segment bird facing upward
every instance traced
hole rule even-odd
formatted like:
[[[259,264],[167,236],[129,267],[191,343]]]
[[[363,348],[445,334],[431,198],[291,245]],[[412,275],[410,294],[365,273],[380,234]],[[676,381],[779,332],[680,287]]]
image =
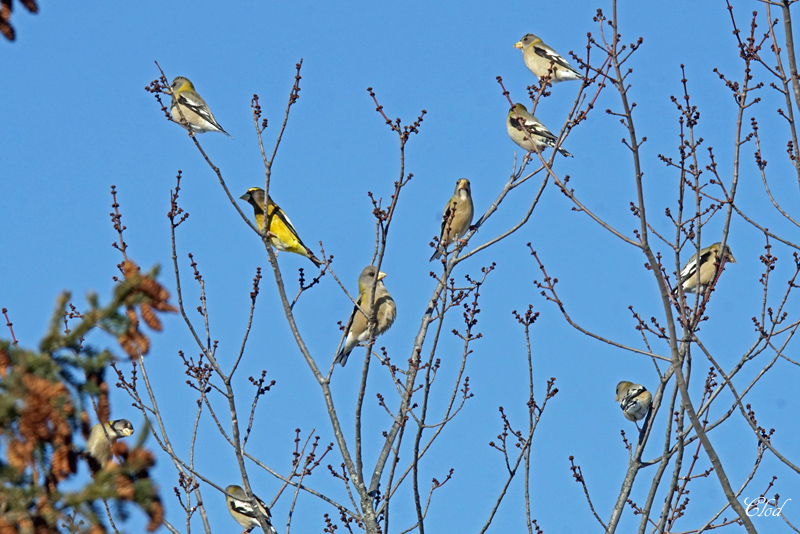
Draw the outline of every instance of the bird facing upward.
[[[457,180],[455,190],[453,195],[445,207],[441,226],[439,242],[436,250],[429,261],[436,259],[441,257],[444,249],[462,238],[468,231],[472,221],[474,213],[474,209],[471,194],[471,189],[469,180],[463,178]]]

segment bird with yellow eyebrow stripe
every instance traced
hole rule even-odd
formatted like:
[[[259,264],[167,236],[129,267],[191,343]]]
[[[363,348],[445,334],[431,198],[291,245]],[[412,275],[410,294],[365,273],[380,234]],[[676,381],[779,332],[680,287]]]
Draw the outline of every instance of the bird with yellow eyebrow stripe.
[[[386,288],[382,280],[386,275],[374,266],[370,265],[364,268],[358,279],[359,287],[359,294],[345,330],[347,334],[343,346],[333,362],[345,365],[351,351],[360,343],[367,341],[369,333],[369,323],[367,315],[372,316],[375,309],[374,318],[376,322],[374,329],[375,337],[379,336],[391,327],[396,317],[396,306],[394,301]]]
[[[524,63],[538,79],[549,77],[552,83],[570,80],[580,80],[584,78],[560,55],[552,48],[546,44],[536,35],[528,33],[513,46],[522,50]]]
[[[460,240],[468,231],[472,221],[474,213],[474,209],[471,194],[470,182],[465,178],[457,180],[455,191],[445,208],[441,225],[440,237],[437,249],[432,256],[429,261],[436,259],[441,257],[444,249],[448,246]]]
[[[267,228],[270,244],[278,250],[295,253],[310,259],[316,267],[320,267],[324,263],[316,258],[309,248],[304,245],[297,232],[284,212],[270,197],[268,201],[267,216]],[[264,231],[264,200],[265,194],[263,189],[255,187],[249,189],[240,198],[252,205],[258,230]]]

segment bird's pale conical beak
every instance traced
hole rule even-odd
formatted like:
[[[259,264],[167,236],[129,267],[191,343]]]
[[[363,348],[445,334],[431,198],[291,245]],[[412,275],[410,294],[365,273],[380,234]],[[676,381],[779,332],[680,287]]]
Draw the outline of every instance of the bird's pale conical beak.
[[[513,48],[522,49],[523,47],[523,45],[521,41],[520,41],[512,45],[515,47]]]
[[[378,275],[377,279],[380,280],[381,280],[386,277],[386,274],[383,272],[379,272]]]

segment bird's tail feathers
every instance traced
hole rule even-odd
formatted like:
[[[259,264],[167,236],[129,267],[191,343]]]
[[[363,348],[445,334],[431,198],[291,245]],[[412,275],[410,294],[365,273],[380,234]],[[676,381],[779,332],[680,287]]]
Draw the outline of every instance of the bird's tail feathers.
[[[570,69],[561,74],[561,78],[557,81],[578,80],[582,80],[584,79],[583,75],[582,75],[573,69]]]
[[[334,361],[334,364],[338,363],[343,367],[344,367],[347,361],[350,352],[345,352],[344,348],[341,348],[343,349],[339,352]]]
[[[306,249],[307,253],[308,253],[308,257],[314,264],[317,268],[321,268],[324,264],[324,262],[323,262],[316,257],[309,249]]]

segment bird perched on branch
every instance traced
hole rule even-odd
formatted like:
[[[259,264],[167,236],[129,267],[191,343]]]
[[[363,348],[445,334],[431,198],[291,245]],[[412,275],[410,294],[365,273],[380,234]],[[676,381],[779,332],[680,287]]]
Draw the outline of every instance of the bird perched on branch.
[[[267,228],[271,245],[279,250],[294,253],[306,257],[312,261],[316,267],[320,267],[324,263],[316,258],[309,248],[304,245],[297,232],[284,212],[270,197],[268,201],[267,218]],[[264,190],[260,188],[250,188],[241,198],[252,205],[258,230],[264,231]]]
[[[724,253],[720,255],[721,243],[718,242],[702,249],[698,253],[694,254],[688,262],[682,268],[679,276],[683,289],[684,293],[692,293],[703,292],[707,286],[714,281],[718,264],[721,272],[725,262],[736,263],[730,249],[726,244]],[[699,254],[699,262],[697,259]]]
[[[111,446],[117,439],[130,436],[135,431],[132,425],[127,419],[119,419],[96,424],[91,429],[85,448],[85,453],[91,469],[94,472],[104,469],[111,457]]]
[[[625,417],[629,420],[635,422],[638,429],[638,421],[643,419],[647,414],[652,402],[652,395],[644,386],[627,381],[622,381],[617,384],[616,391],[616,403],[618,401]]]
[[[179,76],[172,81],[170,88],[172,97],[170,109],[170,114],[173,120],[186,129],[199,133],[214,131],[223,133],[232,138],[219,124],[214,117],[203,98],[197,93],[191,81],[185,77]]]
[[[545,147],[555,147],[557,138],[537,119],[529,112],[523,104],[517,103],[510,110],[507,117],[507,130],[509,135],[514,142],[522,148],[528,151],[534,151],[539,152]],[[558,151],[565,156],[572,157],[574,156],[563,148],[559,146]]]
[[[472,221],[474,212],[473,204],[471,196],[471,189],[469,180],[463,178],[457,180],[454,194],[445,207],[441,227],[439,242],[436,250],[429,261],[440,258],[445,248],[462,238],[468,231]]]
[[[230,485],[225,488],[226,496],[226,501],[228,509],[233,518],[244,528],[243,534],[248,533],[259,525],[257,515],[248,498],[245,491],[239,485]],[[269,509],[261,499],[254,495],[257,504],[260,512],[266,519],[269,529],[266,534],[278,534],[271,523],[271,514]]]
[[[369,318],[374,314],[376,324],[373,331],[376,338],[391,327],[396,317],[396,304],[381,280],[387,275],[371,265],[364,268],[359,277],[359,293],[356,303],[345,330],[347,334],[343,345],[334,362],[344,366],[350,353],[359,343],[367,341],[369,330]],[[373,302],[373,285],[374,287],[374,305]]]
[[[569,80],[580,80],[584,78],[560,55],[552,48],[543,42],[538,36],[528,33],[513,46],[522,51],[524,61],[526,65],[537,78],[541,79],[547,77],[554,83]]]

